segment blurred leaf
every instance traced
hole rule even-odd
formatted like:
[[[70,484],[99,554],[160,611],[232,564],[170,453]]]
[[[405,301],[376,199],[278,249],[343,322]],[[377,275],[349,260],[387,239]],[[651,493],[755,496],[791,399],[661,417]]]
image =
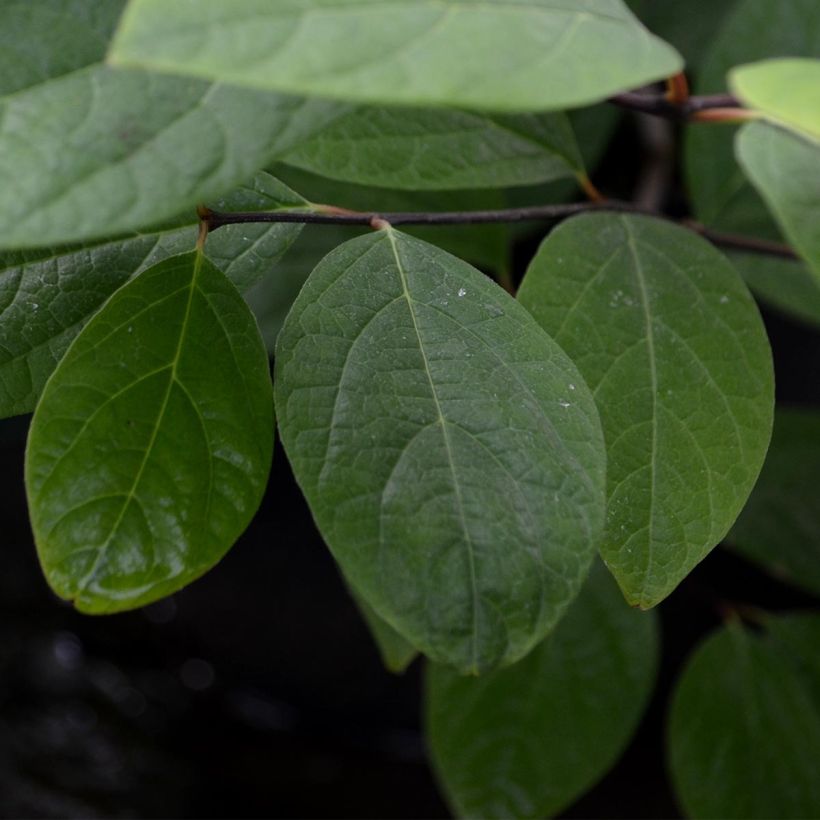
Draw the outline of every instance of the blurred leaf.
[[[31,520],[41,564],[53,590],[85,612],[104,613],[134,608],[166,596],[203,574],[223,556],[247,525],[259,505],[267,479],[273,444],[273,409],[267,359],[253,318],[233,285],[199,253],[172,257],[149,269],[119,290],[78,336],[48,382],[32,422],[26,456],[26,483]]]
[[[727,539],[741,554],[766,568],[776,577],[788,581],[820,595],[820,506],[817,502],[817,489],[820,485],[820,413],[810,410],[778,409],[771,445],[760,477],[747,504]]]
[[[708,638],[697,648],[683,672],[672,702],[668,740],[673,783],[687,815],[698,818],[803,818],[820,816],[820,780],[817,776],[817,762],[820,758],[820,710],[794,659],[777,644],[731,623]]]
[[[773,374],[769,344],[758,311],[742,280],[718,251],[692,232],[664,221],[637,216],[589,214],[566,221],[550,234],[530,266],[518,298],[578,366],[593,391],[601,415],[607,447],[608,514],[602,555],[631,604],[647,608],[659,603],[721,541],[742,508],[761,468],[770,436],[773,405]]]
[[[437,190],[515,186],[572,177],[584,170],[568,118],[562,113],[502,116],[449,110],[357,107],[340,117],[281,157],[282,161],[323,176],[348,182],[396,189]]]
[[[479,678],[462,677],[442,666],[429,666],[426,709],[428,742],[444,790],[458,816],[491,818],[546,817],[559,812],[600,779],[619,757],[636,727],[649,699],[657,665],[658,639],[656,618],[628,607],[605,569],[597,563],[581,592],[553,633],[524,659],[509,667]]]
[[[683,62],[672,48],[649,34],[619,0],[541,0],[525,2],[474,0],[378,0],[313,0],[307,7],[302,0],[234,0],[228,6],[218,0],[199,0],[195,15],[188,8],[157,0],[130,0],[108,58],[115,64],[188,74],[272,91],[390,105],[435,105],[505,111],[559,110],[599,101],[616,92],[661,79],[679,70]]]
[[[820,139],[820,59],[780,59],[759,62],[734,68],[730,73],[729,79],[732,90],[747,106],[762,111],[768,119],[787,128],[797,131],[815,139]]]
[[[106,300],[129,279],[171,255],[192,250],[198,234],[197,216],[193,211],[160,227],[140,234],[78,245],[22,251],[0,252],[0,309],[3,319],[0,325],[0,418],[32,411],[48,378],[75,336]],[[265,275],[290,246],[302,227],[297,224],[255,224],[224,226],[208,237],[208,256],[240,288],[244,290]],[[305,200],[263,171],[251,182],[213,205],[222,210],[273,209],[305,206]]]
[[[283,444],[319,527],[346,576],[377,613],[426,654],[464,670],[479,672],[520,659],[551,629],[578,591],[600,539],[604,508],[604,452],[595,405],[576,368],[515,301],[469,265],[428,244],[389,229],[347,242],[319,264],[299,295],[277,340],[276,395]]]
[[[736,141],[736,153],[743,170],[765,200],[790,242],[806,261],[820,284],[820,144],[764,122],[748,123],[738,134]]]

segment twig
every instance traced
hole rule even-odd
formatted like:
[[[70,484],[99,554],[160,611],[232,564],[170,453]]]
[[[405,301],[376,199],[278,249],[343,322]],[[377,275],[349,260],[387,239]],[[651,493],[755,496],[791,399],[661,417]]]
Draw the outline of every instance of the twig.
[[[268,223],[288,223],[353,225],[380,228],[386,223],[392,225],[459,225],[520,222],[525,221],[559,221],[581,213],[610,211],[640,214],[673,221],[663,214],[620,200],[604,200],[597,202],[584,202],[535,206],[519,208],[473,211],[427,212],[359,212],[328,205],[313,205],[311,209],[258,212],[218,212],[201,207],[198,212],[209,233],[229,224]],[[788,246],[751,237],[716,232],[688,219],[677,223],[699,234],[717,246],[759,254],[797,260],[797,254]]]
[[[737,98],[729,94],[700,96],[676,97],[668,93],[655,93],[627,92],[609,98],[609,102],[621,107],[681,122],[690,121],[697,121],[705,119],[702,113],[714,109],[727,110],[724,115],[736,114],[741,117],[747,109],[742,108]],[[678,89],[677,93],[682,95],[682,89]]]

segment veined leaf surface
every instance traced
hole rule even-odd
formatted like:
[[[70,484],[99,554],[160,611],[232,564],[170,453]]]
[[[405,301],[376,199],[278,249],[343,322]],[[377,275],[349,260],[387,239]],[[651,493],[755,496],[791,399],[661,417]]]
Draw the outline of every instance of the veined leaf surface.
[[[40,560],[52,589],[87,613],[114,612],[146,604],[181,588],[205,572],[227,552],[255,512],[266,484],[273,444],[273,405],[267,357],[252,315],[233,285],[198,252],[170,258],[146,271],[118,291],[75,340],[47,384],[32,421],[26,455],[26,484],[32,524]]]
[[[520,659],[550,630],[577,593],[600,539],[604,504],[604,455],[597,411],[576,367],[513,299],[469,265],[422,241],[388,229],[353,240],[335,250],[316,268],[294,304],[277,342],[276,395],[283,444],[319,527],[348,579],[380,616],[410,642],[435,659],[475,673]]]
[[[217,0],[198,0],[195,14],[188,7],[157,0],[130,0],[109,54],[111,63],[186,74],[280,92],[389,105],[435,105],[505,111],[559,110],[605,99],[610,94],[669,76],[682,68],[680,55],[645,29],[619,0],[312,0],[233,0],[228,5]]]
[[[743,507],[761,468],[770,437],[773,408],[773,378],[770,348],[759,313],[743,281],[719,252],[691,232],[663,221],[637,216],[590,214],[567,221],[550,234],[531,265],[518,295],[521,302],[574,360],[593,391],[601,415],[607,447],[608,513],[602,554],[631,604],[650,608],[667,596],[725,535]]]

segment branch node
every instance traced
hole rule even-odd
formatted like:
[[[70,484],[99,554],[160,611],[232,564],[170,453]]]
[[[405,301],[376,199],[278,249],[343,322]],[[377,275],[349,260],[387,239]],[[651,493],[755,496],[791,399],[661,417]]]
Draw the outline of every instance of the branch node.
[[[376,230],[388,230],[392,227],[390,222],[378,215],[374,215],[370,220],[370,227]]]

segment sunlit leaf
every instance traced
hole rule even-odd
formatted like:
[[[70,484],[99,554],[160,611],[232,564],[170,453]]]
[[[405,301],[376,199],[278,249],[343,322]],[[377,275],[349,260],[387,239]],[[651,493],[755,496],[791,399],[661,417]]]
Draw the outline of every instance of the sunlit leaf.
[[[273,435],[273,409],[267,358],[252,315],[233,285],[199,253],[169,258],[146,271],[118,291],[75,340],[47,384],[31,425],[26,458],[26,483],[31,520],[41,564],[54,591],[86,612],[112,612],[143,605],[173,592],[201,575],[222,557],[245,528],[261,500],[271,459]]]

